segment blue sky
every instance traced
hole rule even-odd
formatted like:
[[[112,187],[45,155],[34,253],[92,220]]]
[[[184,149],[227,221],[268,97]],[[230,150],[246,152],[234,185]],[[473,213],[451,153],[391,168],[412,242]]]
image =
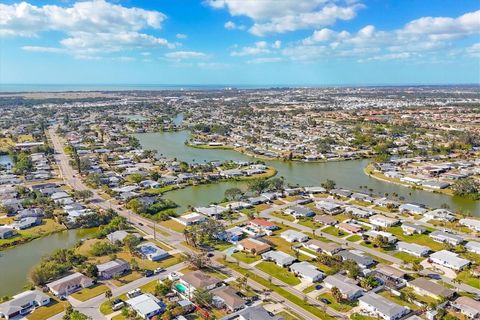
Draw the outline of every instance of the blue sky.
[[[480,2],[473,0],[269,0],[171,0],[137,1],[132,0],[44,1],[28,0],[24,2],[0,0],[0,83],[68,83],[191,84],[297,85],[364,84],[431,84],[480,83]]]

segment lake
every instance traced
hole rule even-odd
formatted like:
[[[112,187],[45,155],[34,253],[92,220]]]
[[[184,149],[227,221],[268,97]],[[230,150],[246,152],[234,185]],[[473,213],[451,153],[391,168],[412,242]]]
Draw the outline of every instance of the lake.
[[[56,233],[34,240],[33,241],[0,251],[0,296],[11,295],[16,294],[24,290],[23,288],[28,282],[27,277],[31,269],[40,261],[42,257],[51,253],[58,248],[71,248],[80,240],[89,236],[96,232],[96,228],[92,229],[81,229],[69,230]]]
[[[310,186],[317,186],[327,179],[334,180],[339,187],[343,187],[362,192],[361,186],[366,186],[376,194],[380,195],[397,193],[408,201],[422,203],[430,207],[437,208],[444,204],[450,205],[450,209],[468,211],[480,217],[480,201],[474,201],[458,197],[453,197],[443,194],[411,189],[406,187],[377,180],[366,175],[363,170],[370,160],[369,159],[358,160],[329,162],[299,162],[276,160],[267,160],[265,163],[276,168],[278,172],[277,176],[285,178],[286,182],[293,185]],[[191,135],[188,131],[145,133],[135,135],[144,149],[156,150],[159,155],[169,158],[174,158],[191,163],[202,163],[217,160],[228,160],[259,161],[257,159],[232,150],[194,148],[184,145]],[[221,182],[215,184],[203,185],[172,191],[165,194],[165,198],[171,199],[180,205],[178,212],[182,211],[189,205],[196,206],[205,205],[223,199],[224,191],[233,186],[246,188],[247,182]]]

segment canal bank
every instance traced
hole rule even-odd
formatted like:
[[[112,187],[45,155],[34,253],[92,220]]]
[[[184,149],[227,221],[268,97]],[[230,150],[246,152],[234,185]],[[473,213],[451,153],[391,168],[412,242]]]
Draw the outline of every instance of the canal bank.
[[[68,230],[52,234],[21,245],[6,249],[0,252],[0,296],[11,295],[21,292],[28,281],[27,277],[30,271],[35,265],[39,263],[42,257],[52,253],[54,250],[62,248],[72,248],[76,243],[82,239],[87,238],[96,232],[97,228],[91,229],[76,229]]]
[[[284,177],[287,183],[292,185],[315,186],[328,179],[334,180],[338,186],[369,193],[371,188],[374,194],[391,196],[395,194],[407,201],[422,203],[430,207],[438,208],[444,203],[454,210],[460,210],[480,216],[480,202],[421,190],[416,190],[378,180],[365,174],[363,170],[369,163],[368,159],[362,160],[356,160],[316,163],[275,160],[264,160],[266,164],[277,169],[277,177]],[[144,149],[156,150],[159,155],[169,158],[174,158],[191,163],[203,163],[218,160],[235,160],[256,162],[258,159],[231,150],[190,148],[184,143],[191,137],[188,131],[179,131],[177,132],[145,133],[135,135]],[[214,184],[196,186],[172,191],[165,194],[165,198],[171,199],[181,206],[177,210],[182,211],[189,205],[195,206],[204,205],[223,199],[225,189],[233,187],[247,188],[248,182],[223,182]]]

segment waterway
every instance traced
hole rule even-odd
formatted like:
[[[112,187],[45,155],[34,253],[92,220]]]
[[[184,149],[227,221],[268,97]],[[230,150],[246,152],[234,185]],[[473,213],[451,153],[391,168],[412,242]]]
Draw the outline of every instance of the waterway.
[[[338,186],[360,191],[366,189],[359,186],[366,186],[378,195],[391,195],[395,193],[404,197],[406,201],[421,203],[433,208],[437,208],[446,203],[452,210],[460,210],[480,216],[480,201],[473,201],[458,197],[453,197],[443,194],[413,189],[377,180],[366,175],[363,170],[370,160],[358,160],[331,162],[297,162],[277,160],[269,160],[264,163],[276,168],[278,172],[277,176],[285,178],[286,182],[292,185],[311,186],[317,186],[327,179],[334,180]],[[210,149],[202,149],[189,147],[183,143],[189,139],[189,132],[184,131],[176,132],[146,133],[134,134],[144,149],[156,150],[159,155],[169,158],[174,158],[191,163],[200,163],[217,160],[229,160],[258,161],[258,159],[249,156],[232,150]],[[188,205],[197,206],[205,205],[223,199],[224,191],[233,186],[244,188],[248,187],[246,182],[222,182],[220,183],[190,187],[166,193],[165,198],[171,199],[181,206],[177,210],[182,212]]]
[[[60,248],[72,248],[80,239],[87,238],[95,232],[96,228],[92,229],[83,229],[69,230],[49,235],[24,244],[0,251],[0,296],[10,296],[23,291],[24,286],[28,283],[27,277],[31,269],[40,261],[42,257],[47,255]]]
[[[3,167],[9,169],[13,164],[11,157],[8,155],[0,155],[0,167]]]

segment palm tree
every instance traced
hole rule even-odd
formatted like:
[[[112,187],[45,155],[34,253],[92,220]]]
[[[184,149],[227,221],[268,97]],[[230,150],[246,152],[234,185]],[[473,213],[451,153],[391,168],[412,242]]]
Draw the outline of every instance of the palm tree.
[[[106,298],[110,301],[113,295],[111,290],[110,289],[106,291],[105,294],[105,298]]]

